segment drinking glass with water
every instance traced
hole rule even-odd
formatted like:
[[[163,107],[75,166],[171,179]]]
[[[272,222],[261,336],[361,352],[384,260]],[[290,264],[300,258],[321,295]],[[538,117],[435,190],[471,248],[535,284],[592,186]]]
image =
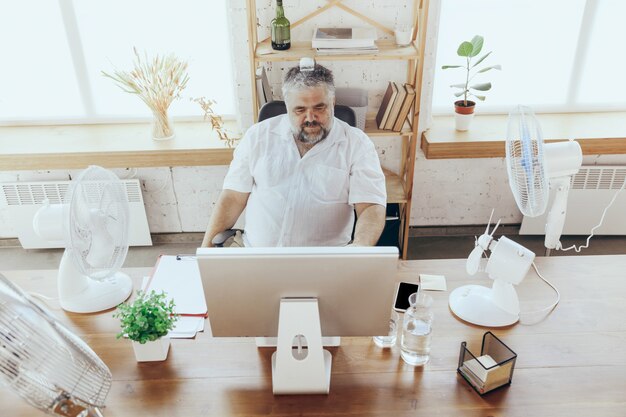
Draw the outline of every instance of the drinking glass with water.
[[[408,365],[419,366],[426,364],[429,360],[432,329],[433,313],[431,307],[433,302],[432,297],[421,292],[410,294],[409,299],[410,306],[406,311],[404,316],[401,339],[401,357]]]
[[[389,331],[387,335],[383,336],[374,336],[373,340],[376,345],[382,348],[389,348],[393,347],[396,343],[398,328],[400,324],[400,316],[396,311],[392,310],[389,322]]]

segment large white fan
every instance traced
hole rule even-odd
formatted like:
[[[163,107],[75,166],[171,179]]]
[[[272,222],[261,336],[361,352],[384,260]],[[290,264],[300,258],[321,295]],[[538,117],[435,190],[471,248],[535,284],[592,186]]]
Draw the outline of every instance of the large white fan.
[[[35,303],[15,285],[0,274],[0,384],[8,387],[33,406],[50,414],[62,416],[101,417],[100,408],[104,407],[104,402],[111,386],[112,377],[108,368],[86,344],[66,328],[44,309]]]
[[[132,282],[128,276],[119,272],[128,251],[128,229],[129,209],[124,185],[114,173],[97,166],[90,166],[79,175],[71,184],[63,203],[59,205],[51,205],[47,204],[38,211],[33,220],[34,229],[43,239],[52,240],[64,238],[66,248],[59,266],[58,285],[60,303],[62,308],[70,312],[84,313],[100,311],[114,307],[127,299],[132,290]]]
[[[506,158],[509,180],[509,184],[520,211],[526,216],[535,217],[543,214],[547,208],[549,193],[549,187],[555,190],[555,197],[546,221],[545,245],[549,254],[550,249],[560,248],[560,239],[566,215],[567,201],[572,176],[576,174],[582,164],[582,152],[579,144],[574,140],[544,144],[541,127],[532,110],[525,106],[519,106],[509,114],[506,145]]]

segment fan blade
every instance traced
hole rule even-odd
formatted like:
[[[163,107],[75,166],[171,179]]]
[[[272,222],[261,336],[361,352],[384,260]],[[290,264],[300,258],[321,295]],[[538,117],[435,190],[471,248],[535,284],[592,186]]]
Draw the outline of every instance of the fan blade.
[[[107,217],[106,213],[100,210],[91,210],[91,229],[92,235],[91,246],[85,259],[93,268],[106,268],[110,266],[111,258],[115,250],[113,239],[107,228]]]
[[[472,251],[468,257],[466,264],[466,272],[470,275],[475,275],[478,270],[480,265],[480,261],[482,257],[483,251],[482,247],[476,246]]]

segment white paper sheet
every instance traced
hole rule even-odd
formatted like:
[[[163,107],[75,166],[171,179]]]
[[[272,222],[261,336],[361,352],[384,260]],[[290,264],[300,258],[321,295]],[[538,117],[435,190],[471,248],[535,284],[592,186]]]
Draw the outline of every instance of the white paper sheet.
[[[182,257],[178,260],[176,256],[170,256],[162,255],[158,260],[147,288],[147,292],[153,290],[157,292],[165,291],[168,300],[173,299],[176,305],[175,310],[177,314],[206,316],[207,308],[203,288],[197,263],[195,258],[191,257]]]

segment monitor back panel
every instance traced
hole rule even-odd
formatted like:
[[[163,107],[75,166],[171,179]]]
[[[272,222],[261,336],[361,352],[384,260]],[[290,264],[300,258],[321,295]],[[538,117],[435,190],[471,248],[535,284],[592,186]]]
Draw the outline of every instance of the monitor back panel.
[[[285,248],[257,250],[250,248],[228,248],[224,249],[203,249],[198,251],[198,258],[213,336],[229,336],[272,337],[277,335],[280,298],[317,298],[320,312],[322,336],[369,336],[387,333],[398,263],[398,254],[396,248],[331,248],[336,252],[320,250],[315,254],[315,248],[287,248],[294,253],[284,254]]]

